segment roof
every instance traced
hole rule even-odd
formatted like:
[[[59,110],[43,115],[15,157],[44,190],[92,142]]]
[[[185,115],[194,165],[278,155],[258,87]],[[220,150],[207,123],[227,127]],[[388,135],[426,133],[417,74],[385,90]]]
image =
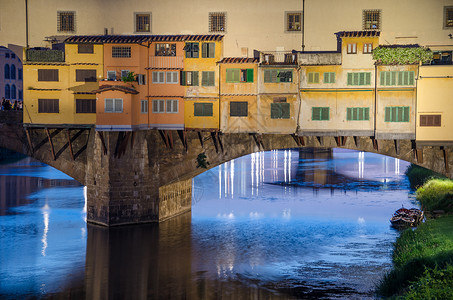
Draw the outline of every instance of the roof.
[[[367,31],[347,31],[337,32],[336,34],[341,37],[379,37],[380,35],[380,31],[369,30]]]
[[[66,39],[64,43],[91,43],[95,44],[112,43],[139,43],[150,42],[189,41],[219,41],[223,39],[223,35],[83,35],[81,36],[72,36]]]
[[[225,57],[227,58],[223,58],[219,63],[259,63],[259,58],[252,58],[234,57]]]
[[[99,89],[91,91],[94,93],[101,93],[107,91],[120,91],[126,93],[134,94],[138,94],[139,92],[133,88],[119,85],[105,85],[99,88]]]
[[[379,45],[380,48],[418,48],[422,47],[418,44],[394,44],[390,45]]]

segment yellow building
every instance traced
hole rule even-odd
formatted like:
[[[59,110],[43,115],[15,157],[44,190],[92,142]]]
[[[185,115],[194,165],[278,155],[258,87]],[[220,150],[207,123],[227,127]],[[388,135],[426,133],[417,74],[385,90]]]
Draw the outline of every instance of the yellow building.
[[[64,127],[68,125],[93,126],[96,121],[96,97],[91,91],[98,87],[98,81],[103,72],[103,46],[99,44],[71,44],[67,43],[64,50],[43,50],[25,49],[26,60],[24,64],[24,123],[30,126],[44,126],[51,125]]]
[[[426,66],[424,65],[419,67],[419,74],[417,82],[417,113],[416,136],[417,145],[449,145],[444,142],[453,143],[453,111],[452,107],[453,91],[453,65],[438,65]]]

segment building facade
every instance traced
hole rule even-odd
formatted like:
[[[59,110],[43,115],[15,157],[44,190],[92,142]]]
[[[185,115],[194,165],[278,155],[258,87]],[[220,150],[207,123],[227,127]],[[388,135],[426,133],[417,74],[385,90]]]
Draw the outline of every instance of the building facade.
[[[0,46],[0,99],[4,98],[10,101],[12,105],[16,101],[23,101],[23,68],[22,63],[15,53],[6,47]]]

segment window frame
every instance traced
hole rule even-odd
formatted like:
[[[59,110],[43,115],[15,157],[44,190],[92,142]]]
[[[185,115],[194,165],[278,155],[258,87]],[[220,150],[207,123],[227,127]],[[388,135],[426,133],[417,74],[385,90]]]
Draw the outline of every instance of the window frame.
[[[331,84],[336,83],[336,72],[324,72],[323,75],[323,83],[326,84]]]
[[[363,46],[363,54],[372,54],[373,50],[373,43],[364,43]]]
[[[442,115],[440,114],[420,114],[419,122],[419,126],[422,127],[441,127],[442,125]]]
[[[107,113],[123,113],[124,109],[123,100],[122,98],[105,98],[104,101],[104,112]],[[107,111],[107,100],[111,100],[112,102],[112,111]],[[118,100],[120,101],[121,105],[121,110],[118,110],[117,107]]]
[[[378,31],[382,30],[382,10],[380,9],[365,9],[363,10],[362,11],[362,29],[365,30],[374,30]],[[373,14],[377,15],[377,20],[371,20],[368,14]],[[375,29],[371,27],[376,26]],[[375,18],[371,17],[371,19]],[[375,23],[377,24],[372,24]]]
[[[199,86],[199,71],[181,71],[181,77],[180,84],[184,86]],[[190,76],[187,75],[191,74],[190,75]]]
[[[117,80],[116,71],[112,70],[107,70],[107,80],[111,81],[115,81]],[[113,74],[113,76],[115,78],[111,79],[110,74]]]
[[[203,43],[202,44],[202,58],[215,58],[215,42],[205,42]]]
[[[208,28],[210,33],[226,33],[227,23],[227,13],[225,12],[209,12],[208,17]],[[217,18],[219,19],[221,20],[217,20]]]
[[[357,43],[348,43],[347,46],[347,54],[357,54]]]
[[[166,72],[162,71],[152,71],[152,83],[155,84],[165,84],[166,82]]]
[[[285,32],[290,33],[295,33],[300,32],[302,31],[302,27],[303,19],[302,21],[303,16],[302,11],[285,11]],[[294,19],[295,16],[299,17],[299,21],[297,23]],[[290,18],[292,17],[294,18],[291,22]]]
[[[152,111],[153,115],[154,113],[158,114],[162,113],[166,113],[166,108],[165,103],[166,105],[166,100],[164,99],[152,99]]]
[[[76,12],[74,11],[57,11],[57,32],[61,32],[74,33],[76,32]],[[68,20],[64,20],[66,19],[64,18],[69,17]],[[69,19],[73,18],[70,21]]]
[[[213,115],[213,103],[199,102],[194,102],[194,116],[197,117],[212,117]],[[198,112],[201,110],[201,113]],[[199,107],[199,109],[196,108]]]
[[[149,104],[148,100],[144,100],[142,99],[140,103],[141,104],[140,106],[140,110],[141,114],[147,114],[149,111]]]
[[[443,19],[443,29],[446,30],[451,30],[453,27],[453,19],[450,20],[448,17],[449,10],[450,11],[451,11],[453,15],[453,6],[444,6]],[[451,24],[449,24],[449,21],[451,21]]]
[[[371,72],[347,72],[347,86],[366,86],[371,85]],[[363,73],[363,84],[360,83],[362,78],[361,78]],[[357,84],[354,83],[358,82],[357,83]]]
[[[314,121],[329,121],[330,119],[330,107],[313,107],[311,108],[312,112],[312,115],[311,120]],[[323,118],[323,116],[324,118],[327,110],[327,119]],[[315,114],[316,110],[319,110],[319,113]]]
[[[415,83],[415,72],[413,71],[381,71],[380,74],[380,85],[383,86],[413,86]]]
[[[155,46],[154,51],[155,49],[155,56],[176,56],[176,43],[156,43]],[[168,48],[167,46],[168,44]]]
[[[38,69],[38,81],[41,82],[59,82],[59,69]],[[49,73],[54,73],[50,76],[49,74],[45,74],[46,72]]]
[[[246,101],[230,101],[229,106],[230,110],[229,111],[229,116],[232,117],[248,117],[248,102]],[[245,110],[244,108],[245,106]]]
[[[347,107],[346,112],[347,115],[346,120],[349,121],[369,121],[370,119],[369,111],[370,111],[369,107]]]
[[[410,110],[410,106],[387,106],[385,107],[384,120],[385,122],[398,123],[405,123],[410,122],[410,114],[411,114]],[[394,112],[393,111],[394,109],[396,113],[396,117],[393,116]],[[401,118],[399,118],[400,113],[401,114]]]
[[[179,84],[179,72],[177,71],[167,71],[165,75],[165,80],[167,84]],[[168,80],[169,78],[169,74],[171,74],[173,75],[170,75],[171,79],[172,80]]]
[[[112,58],[131,58],[132,51],[130,46],[112,46]]]
[[[184,48],[185,54],[185,58],[199,58],[199,53],[200,51],[199,46],[199,42],[186,42]]]
[[[78,45],[78,54],[94,54],[94,46],[93,44],[85,43],[81,43],[79,44]]]
[[[285,101],[276,101],[274,97],[274,101],[270,106],[270,115],[271,119],[290,119],[291,112],[290,109],[290,103],[287,103],[285,98]]]
[[[97,70],[95,69],[76,69],[76,82],[97,82]],[[91,76],[91,77],[86,74],[84,76],[84,73],[93,73],[94,70],[94,76]]]
[[[38,99],[38,113],[59,113],[59,99]],[[48,106],[53,106],[48,111],[44,111],[47,110]]]
[[[134,12],[134,33],[151,33],[152,25],[152,13],[150,12]],[[144,24],[139,24],[140,18],[143,18],[146,17],[148,18],[148,23],[144,22],[141,22]],[[139,28],[140,26],[144,26],[145,28]],[[148,24],[148,28],[146,28],[146,24],[147,26]]]
[[[202,75],[201,86],[207,86],[205,87],[211,86],[215,86],[215,71],[202,71]]]
[[[179,100],[177,99],[166,99],[165,102],[165,113],[175,114],[179,113]],[[170,107],[170,112],[169,109],[169,105]]]
[[[88,114],[96,113],[96,99],[77,99],[76,97],[76,112],[77,114],[82,113],[90,113]],[[88,107],[89,108],[85,110],[87,111],[83,111],[83,110]]]
[[[318,72],[308,72],[307,75],[307,84],[318,84],[321,82],[319,81],[320,73]]]

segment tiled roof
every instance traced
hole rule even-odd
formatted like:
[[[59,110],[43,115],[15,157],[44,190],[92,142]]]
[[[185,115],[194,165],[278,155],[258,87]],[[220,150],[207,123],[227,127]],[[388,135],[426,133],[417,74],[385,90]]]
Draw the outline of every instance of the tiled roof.
[[[371,31],[344,31],[336,33],[338,35],[341,37],[379,37],[381,32],[377,31],[369,30]]]
[[[252,58],[234,57],[225,57],[227,58],[223,58],[219,63],[259,63],[259,58]]]
[[[92,43],[96,44],[109,43],[132,43],[155,42],[184,41],[219,41],[223,39],[223,35],[89,35],[87,36],[72,36],[66,39],[64,43]]]
[[[134,94],[138,94],[139,92],[133,88],[128,87],[119,85],[105,85],[99,88],[99,89],[91,91],[94,93],[101,93],[107,91],[120,91],[126,93]]]

